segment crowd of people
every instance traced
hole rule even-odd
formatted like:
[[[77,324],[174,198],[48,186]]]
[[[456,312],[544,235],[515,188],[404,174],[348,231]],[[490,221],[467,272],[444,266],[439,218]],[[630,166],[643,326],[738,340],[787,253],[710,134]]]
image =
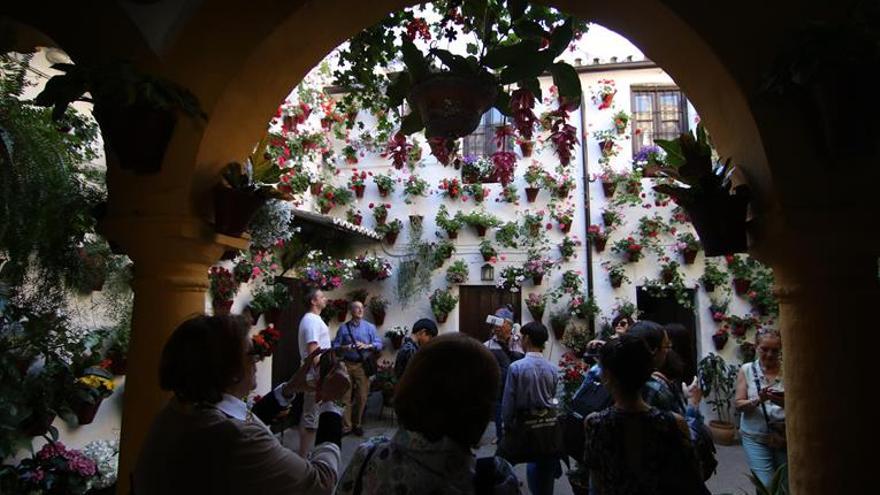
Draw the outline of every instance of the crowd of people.
[[[553,494],[555,481],[573,456],[584,475],[575,490],[592,494],[707,494],[705,482],[715,469],[712,443],[699,410],[701,391],[696,379],[686,384],[682,355],[688,356],[687,334],[683,327],[615,317],[612,337],[590,342],[585,359],[596,360],[568,408],[557,401],[558,371],[542,353],[549,338],[545,325],[534,321],[519,328],[508,306],[487,317],[493,336],[484,343],[457,331],[438,336],[437,324],[429,319],[418,320],[397,354],[393,373],[399,378],[393,399],[399,427],[392,436],[365,439],[346,466],[341,465],[342,436],[363,434],[363,416],[369,389],[370,357],[383,348],[374,325],[363,319],[363,304],[351,303],[351,319],[340,326],[334,339],[319,314],[328,301],[319,289],[306,294],[307,311],[300,321],[298,336],[302,365],[289,380],[249,405],[245,400],[256,386],[256,355],[249,337],[250,323],[239,316],[195,316],[177,327],[163,349],[159,373],[161,387],[173,396],[154,421],[132,476],[134,494],[212,493],[469,494],[515,494],[523,491],[511,465],[525,463],[528,491],[536,495]],[[757,336],[758,360],[742,365],[736,386],[736,408],[742,412],[743,445],[752,469],[763,482],[785,461],[784,444],[771,442],[785,416],[780,363],[781,339],[774,331]],[[284,447],[268,426],[300,395],[302,402],[298,453]],[[491,420],[495,423],[496,455],[478,459],[474,454]],[[573,418],[575,434],[563,431]]]

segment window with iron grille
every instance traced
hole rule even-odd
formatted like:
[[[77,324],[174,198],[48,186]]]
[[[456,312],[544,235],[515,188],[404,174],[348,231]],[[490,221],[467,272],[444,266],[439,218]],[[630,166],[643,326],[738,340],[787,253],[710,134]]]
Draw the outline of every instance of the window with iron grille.
[[[682,92],[676,87],[650,87],[632,86],[631,91],[632,98],[633,154],[637,154],[643,147],[654,145],[654,139],[660,139],[669,140],[678,138],[681,133],[687,131],[687,102]]]
[[[509,119],[494,108],[490,108],[482,117],[480,124],[473,133],[462,138],[462,152],[464,157],[484,158],[489,159],[494,152],[499,151],[495,141],[496,127],[510,123]],[[492,172],[481,177],[474,177],[466,165],[462,170],[462,179],[464,183],[479,181],[483,183],[495,183],[499,181]],[[502,151],[513,151],[513,137],[506,139]]]

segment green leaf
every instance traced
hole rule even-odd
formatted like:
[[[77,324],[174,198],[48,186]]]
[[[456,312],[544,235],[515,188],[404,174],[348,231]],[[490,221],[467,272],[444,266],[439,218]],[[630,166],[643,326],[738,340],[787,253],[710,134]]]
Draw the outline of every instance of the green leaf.
[[[518,83],[521,88],[527,89],[531,91],[537,101],[542,101],[542,92],[539,80],[538,78],[534,78],[520,81]]]
[[[527,5],[526,0],[507,0],[507,4],[508,10],[510,14],[511,20],[515,22],[524,16]]]
[[[386,91],[386,96],[389,98],[389,107],[397,107],[402,103],[408,94],[411,88],[411,78],[409,72],[400,72],[393,79]]]
[[[523,39],[535,39],[539,41],[548,37],[548,34],[541,25],[536,22],[524,18],[514,23],[514,32]]]
[[[577,73],[573,67],[566,63],[560,62],[552,65],[551,70],[553,80],[559,91],[559,95],[567,98],[573,102],[579,105],[582,94],[581,82]]]
[[[510,101],[510,95],[505,91],[502,90],[497,93],[496,99],[493,105],[497,110],[505,116],[509,117],[511,116]]]
[[[459,74],[471,75],[475,73],[474,71],[475,67],[470,64],[467,59],[459,55],[453,54],[447,50],[439,49],[432,49],[431,53],[441,60],[441,62],[449,68],[451,72]]]
[[[408,115],[404,116],[401,122],[401,131],[406,135],[410,135],[423,129],[424,128],[424,124],[418,111],[412,110]]]
[[[497,47],[487,52],[483,60],[484,65],[491,68],[499,68],[507,66],[525,57],[536,56],[540,47],[540,42],[532,39],[528,39],[512,45]]]
[[[465,0],[462,6],[462,13],[465,18],[480,19],[485,15],[488,0]]]
[[[573,17],[568,17],[562,25],[556,28],[550,38],[550,43],[548,50],[557,57],[561,55],[569,45],[571,42],[574,34],[573,27]]]
[[[401,48],[403,60],[411,77],[411,83],[416,83],[421,81],[428,77],[430,73],[428,61],[419,49],[415,46],[413,42],[404,37]]]
[[[540,52],[528,57],[521,58],[515,63],[510,65],[503,70],[499,78],[501,84],[511,84],[518,81],[536,78],[542,75],[552,63],[553,57],[547,52]]]
[[[466,48],[466,52],[471,55],[477,55],[479,52],[479,46],[474,43],[467,43]]]
[[[669,140],[655,139],[654,143],[666,152],[666,156],[665,160],[668,165],[674,168],[678,168],[686,162],[681,147],[679,140]]]

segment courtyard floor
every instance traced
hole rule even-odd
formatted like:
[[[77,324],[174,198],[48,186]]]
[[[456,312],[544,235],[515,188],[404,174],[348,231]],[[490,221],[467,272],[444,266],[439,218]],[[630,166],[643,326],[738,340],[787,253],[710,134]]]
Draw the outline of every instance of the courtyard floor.
[[[754,489],[746,476],[749,471],[744,453],[740,445],[724,446],[719,445],[717,455],[719,465],[716,474],[706,483],[709,489],[714,495],[753,493]],[[342,467],[347,466],[350,461],[357,446],[367,438],[382,435],[391,437],[398,426],[392,418],[392,409],[386,408],[382,409],[380,405],[381,397],[379,393],[370,396],[364,425],[365,435],[360,437],[350,435],[343,438],[342,451]],[[482,439],[476,457],[484,457],[493,455],[495,450],[494,439],[494,424],[490,423]],[[554,493],[558,495],[572,495],[572,490],[564,475],[556,481]],[[298,444],[297,432],[291,428],[283,435],[282,442],[294,451]],[[523,495],[530,493],[525,482],[526,478],[526,464],[515,465],[515,471],[521,483]]]

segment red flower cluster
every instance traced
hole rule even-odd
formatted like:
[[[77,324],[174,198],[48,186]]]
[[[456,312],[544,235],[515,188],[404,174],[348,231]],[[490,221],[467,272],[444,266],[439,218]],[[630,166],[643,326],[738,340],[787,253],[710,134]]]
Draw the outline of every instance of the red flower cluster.
[[[407,24],[405,36],[411,41],[418,37],[420,37],[426,41],[431,39],[431,34],[429,30],[427,21],[423,18],[415,18]]]
[[[460,196],[462,191],[462,187],[460,182],[457,178],[449,179],[445,179],[445,178],[441,180],[438,188],[443,191],[444,195],[452,199],[456,199]]]
[[[253,351],[256,356],[261,360],[272,355],[280,340],[281,336],[280,331],[275,328],[273,324],[269,324],[269,326],[252,337]]]
[[[391,157],[393,166],[397,169],[401,169],[406,163],[413,146],[407,143],[406,136],[402,133],[396,133],[389,142],[386,149],[385,155]]]
[[[449,165],[452,155],[451,150],[453,141],[442,137],[435,137],[427,139],[430,147],[432,155],[435,156],[440,163],[445,166]]]
[[[552,130],[550,138],[555,148],[556,152],[561,164],[565,166],[569,164],[573,155],[573,150],[578,143],[577,132],[575,127],[567,123],[565,117],[561,117],[553,121]]]
[[[535,97],[533,93],[527,89],[523,88],[512,91],[510,103],[514,124],[521,138],[528,140],[532,139],[533,131],[535,124],[539,121],[533,110],[535,105]]]
[[[511,182],[515,169],[517,158],[515,153],[507,151],[496,151],[491,157],[494,167],[494,174],[500,183],[505,186]]]

